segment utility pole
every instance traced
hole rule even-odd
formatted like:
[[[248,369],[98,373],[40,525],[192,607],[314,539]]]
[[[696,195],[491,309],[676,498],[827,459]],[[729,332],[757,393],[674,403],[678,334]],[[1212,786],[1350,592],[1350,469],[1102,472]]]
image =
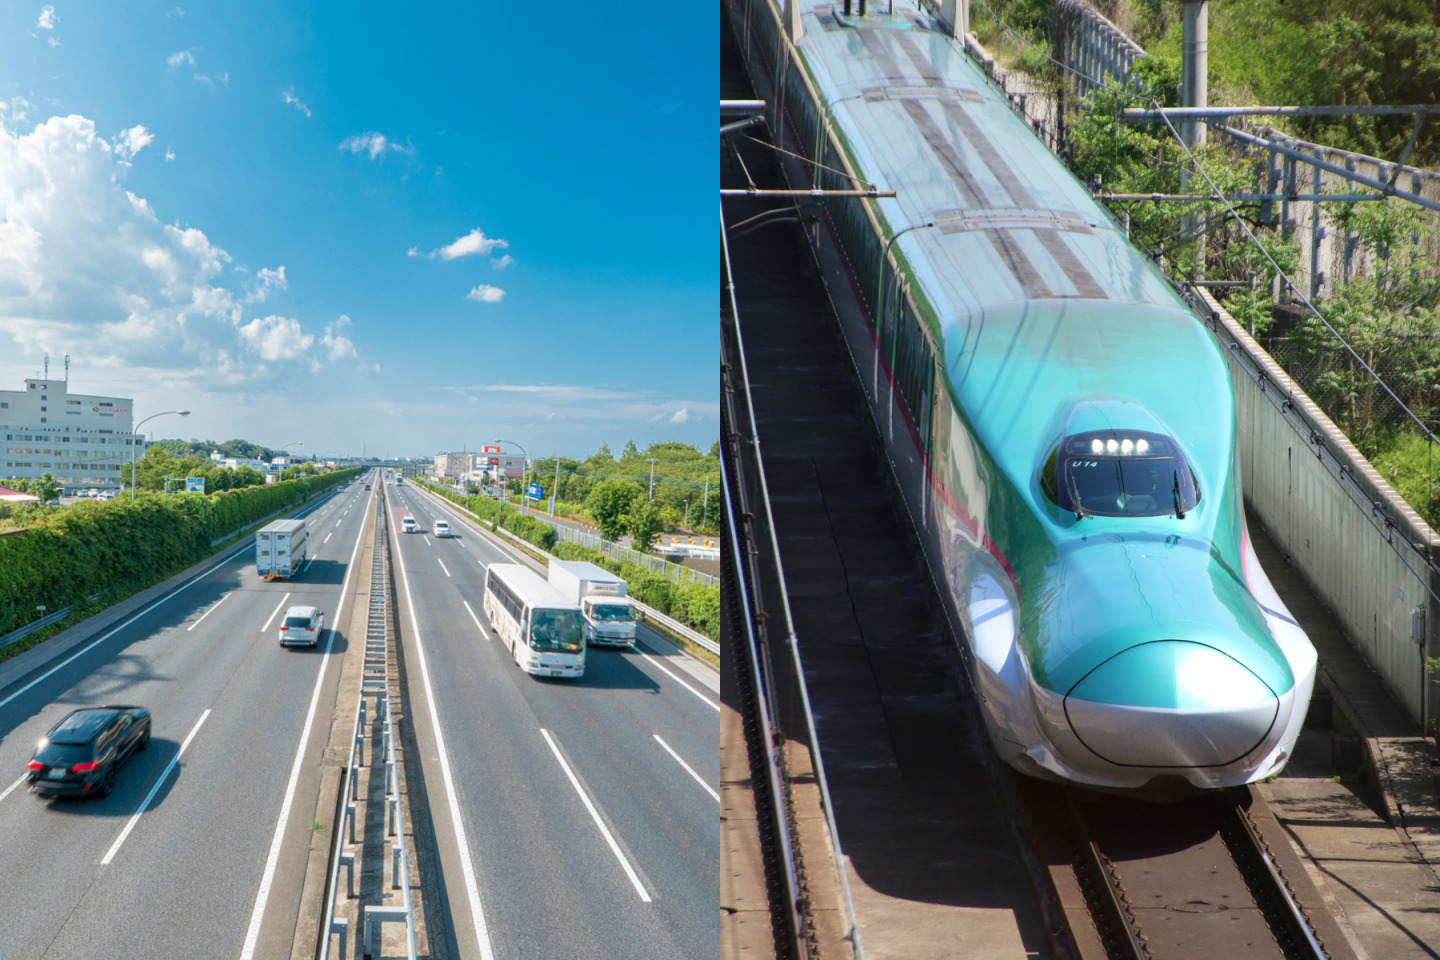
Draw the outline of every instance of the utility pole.
[[[647,462],[651,464],[650,472],[649,491],[648,501],[652,503],[654,499],[653,495],[655,483],[654,476],[654,465],[659,462],[658,458],[647,458]]]
[[[709,477],[707,472],[705,479],[704,498],[702,502],[702,527],[706,526],[708,521],[708,497]]]
[[[556,505],[558,498],[558,480],[560,464],[560,459],[557,453],[556,458],[555,475],[552,487],[552,492],[550,500],[550,513],[553,518],[556,514]]]
[[[1180,97],[1181,107],[1208,107],[1208,13],[1207,0],[1183,0],[1182,45],[1182,73]],[[1207,125],[1202,121],[1187,119],[1182,122],[1181,132],[1184,142],[1192,148],[1206,143]]]

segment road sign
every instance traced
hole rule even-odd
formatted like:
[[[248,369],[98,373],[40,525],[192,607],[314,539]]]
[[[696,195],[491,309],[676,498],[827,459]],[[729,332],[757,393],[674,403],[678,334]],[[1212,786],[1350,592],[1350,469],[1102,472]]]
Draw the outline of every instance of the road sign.
[[[205,477],[187,477],[185,480],[185,486],[186,492],[198,492],[203,494],[205,491]]]
[[[532,481],[528,486],[527,491],[527,497],[533,500],[538,501],[543,498],[543,490],[540,484]]]

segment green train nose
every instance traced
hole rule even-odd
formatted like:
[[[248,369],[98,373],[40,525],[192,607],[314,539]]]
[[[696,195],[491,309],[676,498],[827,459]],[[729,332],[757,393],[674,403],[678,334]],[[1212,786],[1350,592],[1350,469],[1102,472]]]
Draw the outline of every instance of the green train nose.
[[[1220,766],[1239,760],[1266,740],[1275,724],[1280,702],[1274,691],[1237,660],[1207,645],[1183,640],[1165,640],[1136,645],[1110,658],[1077,682],[1065,698],[1066,717],[1074,733],[1093,753],[1113,763],[1130,766]]]

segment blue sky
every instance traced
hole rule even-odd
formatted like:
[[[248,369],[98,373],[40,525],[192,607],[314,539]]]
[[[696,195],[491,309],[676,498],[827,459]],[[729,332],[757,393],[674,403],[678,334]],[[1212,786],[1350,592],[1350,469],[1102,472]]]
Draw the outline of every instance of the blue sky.
[[[306,451],[421,456],[507,437],[536,455],[587,455],[599,445],[676,439],[707,448],[718,437],[717,340],[714,276],[714,119],[718,92],[717,17],[705,5],[671,4],[660,17],[597,3],[542,9],[522,4],[69,3],[6,3],[0,15],[0,388],[17,389],[50,352],[52,375],[70,353],[72,390],[134,397],[138,415],[187,406],[192,417],[152,421],[155,436],[249,439],[276,446],[300,439]]]

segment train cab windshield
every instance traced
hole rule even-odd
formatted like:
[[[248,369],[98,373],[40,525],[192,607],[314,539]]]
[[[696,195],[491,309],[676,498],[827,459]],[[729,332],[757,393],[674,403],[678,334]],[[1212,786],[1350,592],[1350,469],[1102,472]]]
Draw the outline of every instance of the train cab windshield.
[[[1103,430],[1071,435],[1062,440],[1045,464],[1040,481],[1047,496],[1064,510],[1076,512],[1077,516],[1153,516],[1174,515],[1181,518],[1198,504],[1200,493],[1196,479],[1177,443],[1163,434],[1138,431]]]

